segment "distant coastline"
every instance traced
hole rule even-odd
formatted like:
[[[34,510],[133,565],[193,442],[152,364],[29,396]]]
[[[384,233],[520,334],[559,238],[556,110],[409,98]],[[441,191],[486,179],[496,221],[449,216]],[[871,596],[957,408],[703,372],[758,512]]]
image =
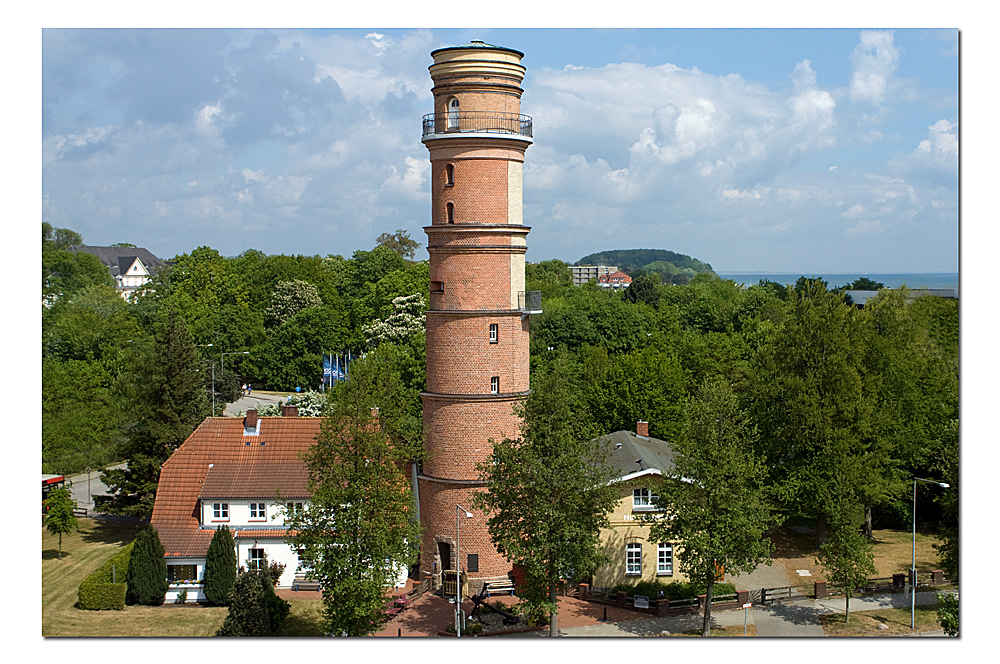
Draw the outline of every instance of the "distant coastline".
[[[959,273],[813,273],[809,274],[801,273],[734,272],[716,272],[721,278],[748,285],[756,285],[761,279],[784,284],[794,284],[800,276],[818,277],[826,281],[829,286],[835,287],[850,283],[861,277],[866,277],[874,281],[883,283],[888,288],[898,288],[904,284],[909,288],[954,289],[958,294],[959,284]]]

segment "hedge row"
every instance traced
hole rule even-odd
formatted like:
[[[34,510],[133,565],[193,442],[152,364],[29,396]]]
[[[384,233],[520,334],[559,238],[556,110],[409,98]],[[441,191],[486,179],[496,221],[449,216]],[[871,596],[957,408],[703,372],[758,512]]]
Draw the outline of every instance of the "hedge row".
[[[78,591],[79,608],[90,610],[123,610],[125,605],[126,589],[126,576],[133,543],[129,543],[81,582]]]

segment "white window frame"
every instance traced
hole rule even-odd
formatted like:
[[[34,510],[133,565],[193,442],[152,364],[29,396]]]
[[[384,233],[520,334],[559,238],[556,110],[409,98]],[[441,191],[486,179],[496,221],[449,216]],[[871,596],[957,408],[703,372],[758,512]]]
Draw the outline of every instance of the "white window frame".
[[[229,504],[224,502],[213,503],[213,520],[229,521]]]
[[[263,547],[253,547],[248,550],[248,568],[253,569],[264,569],[259,563],[266,561],[266,554]],[[259,557],[255,557],[255,552],[260,552]]]
[[[633,510],[651,510],[656,509],[656,504],[659,498],[658,495],[653,494],[651,490],[647,487],[633,489]]]
[[[626,568],[625,573],[629,576],[641,576],[642,572],[642,546],[641,542],[626,542]]]
[[[262,502],[251,502],[249,505],[251,519],[262,519],[266,520],[266,503]]]
[[[673,552],[672,543],[658,543],[657,548],[657,576],[673,576]]]
[[[498,329],[499,327],[497,323],[490,323],[489,326],[489,342],[494,344],[498,342]]]
[[[452,97],[448,103],[448,110],[447,129],[457,129],[459,126],[459,119],[460,103],[457,97]]]
[[[490,380],[490,386],[491,394],[499,394],[499,376],[492,376]]]

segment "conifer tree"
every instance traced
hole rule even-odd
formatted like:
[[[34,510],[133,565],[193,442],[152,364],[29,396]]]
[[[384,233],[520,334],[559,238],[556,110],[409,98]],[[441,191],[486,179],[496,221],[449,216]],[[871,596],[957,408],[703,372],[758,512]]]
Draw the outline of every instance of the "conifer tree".
[[[100,508],[112,513],[143,517],[148,516],[152,511],[161,465],[209,413],[210,409],[199,367],[197,350],[183,321],[175,310],[171,310],[158,329],[153,347],[139,354],[140,358],[132,369],[137,395],[131,418],[134,423],[120,455],[127,460],[127,468],[107,470],[102,475],[102,480],[110,489],[108,498],[100,501]]]
[[[267,587],[271,585],[266,571],[252,569],[246,570],[237,577],[228,600],[229,611],[217,635],[245,637],[258,636],[269,636],[271,632],[267,601]],[[268,577],[267,583],[262,582],[262,577]]]
[[[229,600],[229,593],[233,589],[237,576],[237,560],[232,535],[228,526],[224,525],[216,530],[211,541],[207,552],[204,579],[204,592],[207,599],[212,603],[218,605],[227,605]]]
[[[126,600],[128,604],[151,605],[161,603],[168,588],[166,561],[164,557],[165,551],[155,528],[148,526],[137,535],[129,561],[126,577]]]

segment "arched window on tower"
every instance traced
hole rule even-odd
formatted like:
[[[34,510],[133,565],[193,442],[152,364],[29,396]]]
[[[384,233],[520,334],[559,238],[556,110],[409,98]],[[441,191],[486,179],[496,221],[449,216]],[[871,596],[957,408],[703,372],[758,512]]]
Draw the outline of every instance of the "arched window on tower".
[[[454,204],[450,202],[446,204],[447,216],[447,223],[453,224],[455,219],[454,210]]]
[[[459,125],[459,100],[454,97],[450,99],[448,106],[448,118],[447,129],[457,129]]]
[[[446,164],[446,186],[454,186],[454,164]]]

